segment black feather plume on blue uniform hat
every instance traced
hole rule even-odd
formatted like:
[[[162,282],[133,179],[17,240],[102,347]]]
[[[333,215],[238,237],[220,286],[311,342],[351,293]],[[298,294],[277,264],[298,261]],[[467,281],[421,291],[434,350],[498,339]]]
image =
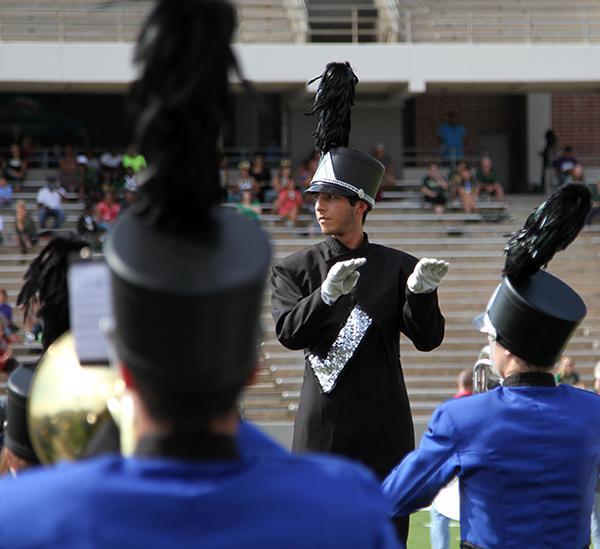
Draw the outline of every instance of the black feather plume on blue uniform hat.
[[[321,160],[306,192],[311,193],[327,193],[341,195],[360,199],[367,203],[369,209],[373,208],[376,196],[384,174],[385,168],[382,163],[370,155],[348,147],[351,127],[351,109],[354,104],[355,89],[358,79],[348,62],[342,63],[328,63],[324,72],[309,83],[320,80],[313,107],[307,114],[318,115],[318,123],[314,134],[315,144],[321,153]]]
[[[547,367],[554,365],[559,359],[575,330],[585,317],[587,310],[582,298],[568,285],[557,277],[543,270],[558,251],[563,250],[573,242],[583,227],[591,206],[591,194],[585,185],[575,183],[563,186],[533,212],[526,221],[524,227],[515,233],[505,247],[506,259],[502,282],[496,289],[484,313],[474,319],[474,326],[481,331],[490,334],[505,348],[532,365]]]

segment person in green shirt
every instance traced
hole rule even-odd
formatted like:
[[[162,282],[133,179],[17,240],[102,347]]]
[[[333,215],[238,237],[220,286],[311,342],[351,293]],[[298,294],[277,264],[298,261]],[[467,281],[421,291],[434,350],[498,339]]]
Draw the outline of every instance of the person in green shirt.
[[[563,356],[560,361],[555,377],[557,384],[566,384],[584,388],[581,378],[575,367],[575,363],[569,356]]]
[[[449,187],[449,183],[442,176],[439,171],[436,163],[430,163],[427,173],[422,181],[421,192],[425,201],[432,204],[435,212],[439,214],[443,213],[447,202],[447,191]]]
[[[475,177],[477,185],[475,191],[477,197],[483,192],[493,196],[500,201],[504,201],[504,192],[501,184],[498,182],[497,177],[490,158],[486,157],[481,159],[480,166],[476,173]]]
[[[139,172],[147,167],[146,161],[143,155],[139,154],[138,152],[131,148],[122,156],[122,165],[124,172],[127,168],[131,168],[135,174],[139,173]]]

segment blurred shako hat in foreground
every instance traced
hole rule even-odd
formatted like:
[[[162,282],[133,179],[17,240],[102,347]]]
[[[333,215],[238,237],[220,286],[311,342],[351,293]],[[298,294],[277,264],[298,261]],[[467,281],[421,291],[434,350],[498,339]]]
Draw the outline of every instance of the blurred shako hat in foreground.
[[[321,159],[309,187],[305,192],[310,193],[327,193],[357,198],[367,203],[370,210],[374,207],[375,199],[385,171],[384,165],[373,156],[348,147],[351,124],[351,108],[354,103],[355,88],[358,80],[349,63],[333,63],[328,64],[323,74],[310,82],[320,79],[315,101],[309,115],[318,114],[318,124],[314,134],[316,147],[321,151]]]
[[[190,401],[209,392],[243,385],[255,367],[259,340],[259,320],[263,287],[270,261],[270,248],[266,235],[256,224],[219,205],[220,191],[218,142],[234,108],[228,78],[231,71],[241,77],[230,44],[235,28],[235,12],[230,4],[219,0],[160,0],[144,25],[134,56],[140,77],[133,85],[130,100],[134,116],[136,147],[149,162],[145,180],[139,187],[140,199],[113,225],[105,245],[106,258],[112,273],[116,351],[136,380],[142,380],[162,395],[180,396]]]
[[[577,327],[586,315],[586,307],[581,297],[567,284],[555,276],[542,270],[557,252],[564,249],[576,238],[583,226],[591,205],[591,196],[587,186],[580,184],[570,184],[560,188],[530,215],[523,228],[512,237],[505,248],[507,256],[502,281],[492,296],[485,312],[474,319],[474,327],[489,335],[505,348],[531,365],[540,366],[551,366],[557,362]]]

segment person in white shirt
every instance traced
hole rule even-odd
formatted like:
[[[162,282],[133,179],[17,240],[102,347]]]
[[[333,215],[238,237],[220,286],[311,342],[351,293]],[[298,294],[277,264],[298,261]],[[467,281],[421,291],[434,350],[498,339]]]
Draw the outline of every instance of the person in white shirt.
[[[39,223],[41,228],[45,229],[49,217],[54,217],[54,228],[57,229],[63,225],[65,218],[64,211],[61,206],[62,200],[65,196],[65,192],[53,174],[46,177],[46,184],[38,191],[37,198],[37,202],[39,209]]]

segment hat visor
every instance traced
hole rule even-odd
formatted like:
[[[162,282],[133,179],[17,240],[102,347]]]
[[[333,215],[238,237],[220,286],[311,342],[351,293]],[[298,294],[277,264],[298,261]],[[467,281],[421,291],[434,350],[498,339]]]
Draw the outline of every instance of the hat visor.
[[[349,189],[331,183],[313,182],[308,189],[303,192],[310,194],[322,193],[336,195],[344,196],[353,197],[357,198],[359,196],[356,193]]]
[[[475,329],[482,333],[496,337],[496,331],[493,326],[486,311],[478,315],[473,319],[472,324]]]

